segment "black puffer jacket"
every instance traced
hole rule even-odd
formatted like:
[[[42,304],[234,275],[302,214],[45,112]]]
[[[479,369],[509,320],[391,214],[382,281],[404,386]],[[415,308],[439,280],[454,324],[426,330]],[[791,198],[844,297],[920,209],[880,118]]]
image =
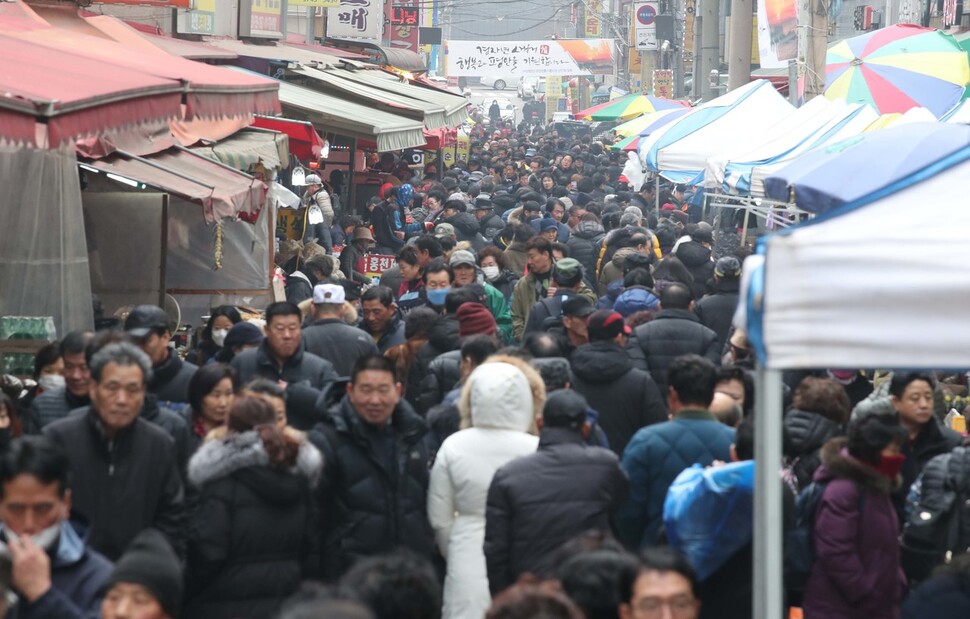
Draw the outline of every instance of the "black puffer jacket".
[[[622,455],[624,448],[637,430],[651,424],[665,421],[667,417],[666,406],[653,379],[644,371],[634,368],[632,361],[622,348],[613,342],[603,341],[580,346],[572,353],[571,362],[574,378],[573,389],[584,396],[591,407],[599,412],[598,423],[606,435],[611,450],[618,455]]]
[[[820,449],[828,440],[843,435],[844,431],[841,425],[814,412],[791,409],[784,417],[785,446],[784,453],[786,463],[790,466],[798,484],[798,489],[804,488],[811,482],[815,471],[821,463]]]
[[[612,515],[627,498],[628,480],[615,454],[605,449],[585,445],[581,434],[573,430],[547,427],[541,434],[537,453],[513,460],[496,471],[488,491],[484,548],[491,592],[495,594],[510,586],[526,571],[543,577],[550,574],[555,554],[564,543],[589,530],[610,531]]]
[[[479,232],[486,240],[491,241],[504,229],[505,223],[500,217],[490,210],[489,214],[482,218],[479,222]]]
[[[594,221],[584,221],[579,224],[566,243],[569,250],[569,255],[581,263],[585,271],[584,275],[588,285],[595,290],[596,278],[596,265],[605,232],[602,226]]]
[[[485,240],[479,231],[479,223],[475,216],[470,213],[464,212],[456,215],[450,218],[442,218],[439,223],[447,223],[452,225],[455,229],[457,241],[466,241],[470,242],[475,253],[476,253],[486,245]]]
[[[427,373],[421,383],[417,411],[422,415],[426,415],[431,408],[441,403],[445,395],[456,386],[461,379],[461,350],[452,350],[435,357],[429,364]]]
[[[934,416],[927,423],[915,438],[904,445],[901,451],[906,457],[901,471],[902,485],[892,494],[893,502],[900,522],[905,522],[905,505],[909,488],[929,461],[937,455],[947,453],[963,443],[961,435],[946,427]]]
[[[714,284],[713,292],[697,302],[695,310],[698,317],[702,323],[717,334],[719,342],[726,342],[731,328],[739,297],[739,281],[722,281]]]
[[[710,329],[701,324],[695,315],[688,310],[668,309],[659,311],[652,321],[637,327],[627,344],[627,350],[637,367],[647,370],[656,383],[660,394],[667,394],[667,371],[672,361],[677,357],[687,354],[697,354],[707,358],[720,366],[720,346],[716,334]]]
[[[294,593],[307,573],[314,532],[312,487],[319,477],[322,465],[320,454],[311,444],[302,443],[295,466],[291,468],[272,468],[257,432],[250,431],[206,442],[193,457],[189,466],[189,480],[199,491],[199,499],[189,523],[187,588],[183,619],[258,619],[275,617],[283,600]]]
[[[160,405],[177,410],[186,406],[188,402],[188,384],[198,367],[191,363],[183,361],[174,351],[170,349],[168,358],[160,366],[152,368],[152,379],[148,385],[148,392],[156,396]]]
[[[347,324],[340,318],[316,320],[302,331],[305,350],[333,364],[336,374],[341,377],[349,377],[356,361],[361,357],[373,354],[380,354],[371,336],[360,329]]]
[[[432,360],[446,352],[460,349],[459,323],[456,315],[450,314],[441,315],[430,330],[428,342],[419,349],[412,364],[408,378],[407,399],[417,410],[421,387]]]
[[[489,281],[487,282],[502,293],[507,303],[511,304],[512,293],[516,283],[521,278],[513,272],[507,269],[501,271],[498,277],[493,281]]]
[[[714,263],[711,259],[711,250],[696,241],[685,241],[679,245],[675,253],[676,257],[685,265],[693,277],[691,288],[695,299],[701,299],[707,290],[707,282],[713,277]]]
[[[306,351],[302,340],[295,354],[289,358],[281,369],[271,355],[265,340],[256,348],[243,351],[234,357],[231,364],[238,374],[240,384],[244,385],[255,378],[265,378],[274,382],[282,380],[289,384],[302,384],[320,390],[324,389],[338,377],[332,363]]]
[[[402,400],[393,413],[391,424],[381,431],[363,423],[346,396],[339,405],[333,408],[325,421],[317,425],[310,433],[310,440],[321,452],[326,464],[320,488],[320,530],[325,537],[322,541],[323,573],[330,578],[338,577],[358,558],[387,552],[401,545],[429,558],[433,553],[434,541],[426,510],[426,497],[429,477],[428,454],[424,439],[428,430],[425,422]],[[392,444],[394,453],[391,458],[388,449]]]

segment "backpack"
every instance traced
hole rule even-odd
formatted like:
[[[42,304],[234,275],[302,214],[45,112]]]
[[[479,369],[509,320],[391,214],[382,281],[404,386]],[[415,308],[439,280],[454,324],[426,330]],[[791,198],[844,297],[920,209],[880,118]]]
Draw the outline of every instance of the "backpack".
[[[798,493],[795,504],[795,527],[786,535],[785,578],[786,587],[789,591],[804,592],[811,570],[816,558],[814,543],[814,533],[815,521],[821,500],[830,481],[818,482],[813,481]],[[864,511],[865,491],[859,487],[859,497],[858,510],[860,514]]]
[[[911,584],[927,579],[936,566],[949,562],[953,556],[967,550],[970,533],[970,509],[963,509],[970,497],[966,481],[970,459],[970,450],[959,446],[951,452],[934,457],[926,466],[911,491],[914,500],[901,536],[900,558],[904,570]]]

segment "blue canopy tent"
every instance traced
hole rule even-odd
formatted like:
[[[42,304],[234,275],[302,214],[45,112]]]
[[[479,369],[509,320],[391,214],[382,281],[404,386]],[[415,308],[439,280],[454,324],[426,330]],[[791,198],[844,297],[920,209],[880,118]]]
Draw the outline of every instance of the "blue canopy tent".
[[[756,442],[756,462],[782,462],[781,372],[786,369],[865,367],[925,369],[966,367],[968,358],[961,344],[970,340],[970,328],[965,309],[970,303],[970,262],[960,259],[966,249],[966,231],[970,229],[970,210],[966,209],[964,180],[970,173],[970,146],[964,146],[867,194],[829,210],[814,219],[760,240],[756,255],[746,260],[740,309],[734,322],[746,330],[758,356],[756,435],[765,439]],[[755,547],[755,617],[782,617],[782,490],[776,466],[758,467],[756,473]]]
[[[816,213],[823,213],[868,195],[933,163],[970,144],[970,126],[935,123],[914,123],[890,127],[857,136],[827,147],[807,153],[767,177],[764,182],[767,197],[782,202],[794,201],[801,209]]]

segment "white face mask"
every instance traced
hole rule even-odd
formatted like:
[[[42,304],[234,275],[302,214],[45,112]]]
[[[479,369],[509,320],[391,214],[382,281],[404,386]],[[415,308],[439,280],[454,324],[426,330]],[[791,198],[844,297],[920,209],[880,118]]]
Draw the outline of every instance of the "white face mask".
[[[51,526],[31,536],[31,540],[38,546],[46,551],[51,551],[55,542],[57,541],[60,533],[61,521],[59,520]],[[14,542],[19,540],[21,537],[8,528],[4,528],[4,534],[9,542]],[[4,544],[1,551],[0,549],[0,554],[8,554],[9,551]]]
[[[46,374],[39,377],[38,382],[39,387],[44,391],[49,391],[65,387],[65,379],[62,375],[54,374]]]
[[[500,268],[496,265],[491,265],[487,266],[483,266],[482,269],[483,273],[488,280],[491,281],[495,280],[500,274]]]
[[[220,329],[218,330],[212,330],[211,335],[212,340],[217,346],[222,347],[229,331],[225,329]]]

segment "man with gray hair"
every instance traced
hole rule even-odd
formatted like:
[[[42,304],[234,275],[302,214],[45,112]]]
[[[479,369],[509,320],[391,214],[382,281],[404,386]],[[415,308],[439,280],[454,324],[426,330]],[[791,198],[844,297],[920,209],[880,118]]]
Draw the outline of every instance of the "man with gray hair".
[[[175,548],[181,548],[181,529],[183,514],[183,488],[177,468],[174,441],[165,431],[139,416],[145,398],[146,386],[151,376],[151,363],[147,355],[134,345],[124,342],[108,344],[91,357],[90,407],[85,414],[71,416],[45,426],[43,433],[64,450],[70,463],[72,507],[92,524],[88,544],[112,560],[117,560],[134,537],[145,528],[154,527],[166,535]]]

